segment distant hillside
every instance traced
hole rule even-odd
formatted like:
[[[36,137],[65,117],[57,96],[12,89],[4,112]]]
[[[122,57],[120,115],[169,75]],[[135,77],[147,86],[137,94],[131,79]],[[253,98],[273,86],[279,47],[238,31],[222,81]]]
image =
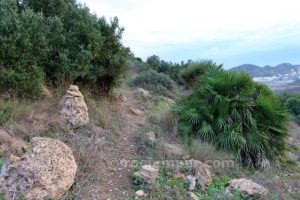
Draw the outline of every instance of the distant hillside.
[[[229,69],[229,71],[241,71],[245,72],[249,74],[253,77],[259,77],[276,76],[280,74],[288,74],[290,73],[292,69],[296,71],[299,66],[300,68],[300,65],[293,65],[289,63],[283,63],[276,66],[269,66],[269,65],[262,67],[255,65],[249,64],[245,64]]]

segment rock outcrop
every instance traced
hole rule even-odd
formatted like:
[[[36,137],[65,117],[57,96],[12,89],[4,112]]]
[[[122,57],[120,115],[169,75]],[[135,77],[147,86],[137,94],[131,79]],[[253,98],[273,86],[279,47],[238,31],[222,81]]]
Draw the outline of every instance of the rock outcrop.
[[[230,191],[234,189],[238,190],[243,193],[248,195],[253,196],[260,197],[265,195],[268,194],[268,190],[264,187],[256,183],[251,180],[250,180],[242,178],[238,179],[234,179],[228,182],[229,186],[226,189],[226,193],[230,193]]]
[[[28,152],[14,162],[8,162],[3,167],[0,176],[0,194],[4,194],[6,199],[13,199],[13,197],[23,196],[25,199],[29,200],[44,199],[46,196],[52,199],[56,199],[64,195],[70,188],[74,182],[77,166],[73,154],[69,147],[60,141],[48,138],[42,138],[38,137],[32,139]]]
[[[81,92],[79,91],[78,86],[74,85],[71,85],[69,89],[68,88],[67,93],[63,98],[61,105],[62,106],[61,115],[62,119],[68,122],[73,125],[85,125],[89,123],[88,108],[84,100],[84,98]]]
[[[140,170],[134,173],[134,177],[148,184],[153,184],[155,181],[157,177],[158,173],[158,168],[154,166],[148,165],[144,165]]]

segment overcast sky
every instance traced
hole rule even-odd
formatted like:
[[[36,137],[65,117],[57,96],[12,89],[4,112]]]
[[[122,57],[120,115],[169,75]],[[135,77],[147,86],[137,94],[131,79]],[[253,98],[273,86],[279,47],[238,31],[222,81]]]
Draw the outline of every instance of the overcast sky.
[[[191,59],[195,60],[205,58],[214,60],[218,63],[223,63],[226,69],[242,64],[248,63],[260,65],[274,65],[285,62],[289,62],[293,64],[300,64],[300,1],[296,0],[177,0],[80,0],[80,2],[85,3],[91,10],[99,16],[104,16],[109,19],[117,15],[121,25],[125,27],[125,31],[123,37],[123,42],[125,46],[129,46],[135,55],[144,59],[151,55],[156,54],[162,59],[175,62]]]

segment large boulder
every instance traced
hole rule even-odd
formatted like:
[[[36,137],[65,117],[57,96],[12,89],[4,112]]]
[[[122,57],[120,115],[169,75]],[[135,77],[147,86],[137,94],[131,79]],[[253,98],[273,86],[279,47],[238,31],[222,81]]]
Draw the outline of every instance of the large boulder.
[[[67,93],[63,98],[61,104],[62,107],[61,114],[62,119],[68,122],[73,125],[85,125],[89,123],[88,108],[84,100],[84,98],[81,92],[79,91],[78,86],[74,85],[71,85],[69,89],[68,88]]]
[[[158,168],[154,166],[150,165],[144,165],[139,171],[135,172],[133,176],[137,179],[144,182],[148,184],[153,184],[155,181],[157,177],[158,173]]]
[[[251,180],[241,178],[239,179],[234,179],[230,181],[229,180],[228,186],[226,189],[226,193],[230,193],[231,190],[235,189],[245,194],[252,196],[260,197],[265,195],[268,194],[268,190],[264,187],[256,183]]]
[[[22,196],[26,199],[30,200],[43,199],[46,197],[53,199],[61,198],[70,188],[74,182],[77,166],[72,152],[68,146],[57,140],[46,138],[37,137],[32,139],[28,152],[14,162],[6,162],[1,171],[0,176],[0,194],[4,194],[6,199],[12,199],[19,196]]]

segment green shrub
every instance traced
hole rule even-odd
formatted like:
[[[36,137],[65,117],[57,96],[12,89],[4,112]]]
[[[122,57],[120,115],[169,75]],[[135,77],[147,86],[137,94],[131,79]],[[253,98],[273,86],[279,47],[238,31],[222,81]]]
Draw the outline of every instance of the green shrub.
[[[285,105],[289,111],[292,115],[292,119],[298,123],[299,125],[300,123],[300,96],[298,95],[289,94],[285,94],[281,96],[280,95],[280,100],[284,107]]]
[[[141,87],[154,93],[154,94],[172,97],[176,87],[175,82],[170,79],[168,75],[161,73],[159,73],[153,70],[148,70],[150,71],[145,71],[141,73],[133,80],[132,84],[137,87]]]
[[[46,46],[47,44],[45,32],[44,19],[40,13],[35,13],[31,10],[27,9],[19,13],[16,1],[6,0],[0,2],[0,47],[0,93],[9,92],[17,96],[22,96],[29,97],[36,96],[40,91],[43,81],[43,74],[41,69],[38,65],[45,54],[47,49]]]
[[[209,70],[197,79],[199,82],[190,96],[181,99],[174,108],[179,116],[179,129],[180,133],[191,137],[196,136],[202,140],[213,144],[219,150],[226,150],[234,154],[245,165],[255,167],[264,167],[263,165],[268,163],[269,160],[279,159],[284,157],[286,148],[285,145],[285,139],[287,135],[287,128],[288,114],[285,108],[281,106],[277,98],[268,87],[254,82],[249,75],[243,73],[229,72],[221,70]]]
[[[54,86],[58,86],[63,82],[69,84],[80,84],[100,95],[107,95],[118,84],[126,69],[129,51],[129,49],[123,46],[121,41],[124,28],[119,26],[118,18],[116,17],[108,22],[104,17],[100,18],[93,14],[91,14],[89,9],[73,0],[68,0],[64,1],[60,0],[30,0],[26,1],[4,0],[0,2],[0,73],[0,93],[8,93],[20,97],[31,98],[40,95],[42,84],[50,84]]]
[[[181,79],[186,85],[190,87],[194,87],[196,84],[197,78],[202,75],[207,71],[210,70],[214,70],[221,69],[222,67],[222,65],[218,65],[212,61],[210,60],[200,60],[200,61],[192,63],[186,68],[185,68],[182,70],[181,70],[179,75]]]
[[[2,108],[0,106],[0,127],[6,123],[11,117],[12,108],[8,107]]]

